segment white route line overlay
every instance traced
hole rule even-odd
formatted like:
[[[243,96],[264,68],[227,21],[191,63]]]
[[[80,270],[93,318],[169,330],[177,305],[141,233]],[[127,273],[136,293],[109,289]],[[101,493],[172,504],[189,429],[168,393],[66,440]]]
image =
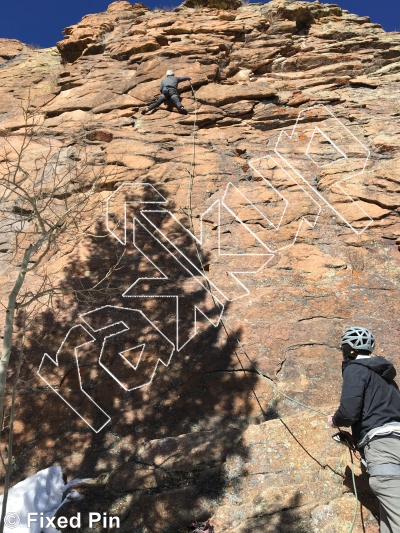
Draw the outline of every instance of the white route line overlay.
[[[223,203],[225,207],[235,218],[239,222],[243,223],[234,211],[226,205],[225,206],[224,201],[228,191],[228,187],[233,187],[259,214],[263,218],[276,230],[278,231],[280,228],[288,207],[290,205],[288,200],[281,194],[279,190],[274,187],[271,182],[267,179],[252,165],[252,160],[249,163],[253,169],[262,179],[271,188],[278,194],[285,203],[280,220],[277,225],[275,224],[252,203],[236,186],[231,183],[227,186],[224,194]],[[289,244],[273,250],[267,243],[261,241],[263,246],[267,249],[269,253],[274,255],[276,252],[292,246],[295,242],[304,222],[312,228],[314,227],[316,223],[322,208],[312,197],[301,184],[298,184],[288,172],[284,168],[279,165],[285,174],[294,181],[317,207],[318,209],[318,213],[313,223],[301,216],[301,219],[292,242]],[[261,159],[253,160],[253,162],[261,160],[267,158],[259,158]],[[270,158],[275,162],[276,162],[274,158]]]
[[[198,313],[202,314],[214,327],[218,327],[224,311],[224,305],[221,300],[209,287],[210,285],[225,301],[233,301],[250,294],[249,288],[235,275],[246,274],[254,274],[262,270],[271,259],[273,255],[259,237],[253,233],[243,221],[239,219],[229,207],[222,202],[223,206],[259,244],[262,248],[266,250],[265,254],[256,253],[230,254],[222,252],[220,235],[221,229],[221,202],[217,199],[202,215],[200,221],[200,234],[199,238],[184,226],[173,213],[165,209],[159,210],[144,209],[139,211],[136,216],[132,215],[133,229],[133,243],[138,250],[161,275],[156,277],[138,277],[121,295],[127,298],[159,298],[170,297],[176,299],[176,337],[175,344],[178,352],[197,334],[198,328],[197,321]],[[194,306],[194,332],[185,343],[181,344],[179,336],[180,327],[179,312],[179,295],[158,295],[142,294],[132,295],[128,294],[134,286],[143,280],[150,280],[169,279],[162,269],[162,266],[158,267],[140,247],[135,237],[136,231],[136,226],[140,226],[163,250],[209,294],[220,309],[219,316],[212,321],[198,306]],[[203,220],[214,207],[218,210],[218,243],[217,250],[218,256],[225,257],[240,258],[249,256],[260,259],[259,264],[251,269],[228,270],[227,274],[243,289],[244,293],[236,297],[231,297],[222,290],[195,264],[185,254],[154,222],[148,217],[152,213],[161,213],[168,214],[183,232],[187,233],[199,246],[204,244]],[[143,202],[139,199],[135,201],[124,202],[123,239],[119,238],[112,227],[109,220],[107,220],[107,227],[112,235],[122,244],[126,246],[127,232],[127,204],[155,204],[158,200]],[[138,198],[140,198],[140,188],[151,187],[163,200],[159,202],[165,204],[165,198],[150,184],[146,183],[142,184],[125,182],[113,193],[113,197],[117,195],[125,188],[136,188],[138,192]],[[161,236],[170,246],[178,252],[178,256],[173,255],[163,242],[156,235]],[[107,217],[110,218],[109,203],[107,203]],[[233,183],[228,183],[227,190],[230,186],[234,187]],[[142,217],[142,222],[138,219],[138,215]],[[143,221],[149,223],[144,226]]]
[[[178,352],[192,340],[196,336],[198,328],[197,325],[197,313],[201,313],[214,327],[218,327],[224,312],[225,307],[221,301],[195,276],[184,263],[184,261],[180,261],[174,256],[170,252],[159,239],[152,234],[147,227],[142,224],[134,217],[133,232],[133,238],[136,249],[160,272],[161,276],[157,277],[139,277],[121,294],[126,298],[175,298],[176,312],[175,345]],[[193,278],[217,303],[220,309],[219,316],[214,321],[207,316],[198,306],[194,305],[194,332],[182,346],[179,341],[179,325],[180,321],[179,306],[179,300],[181,296],[176,295],[136,294],[135,295],[127,294],[136,284],[143,280],[151,281],[163,279],[168,280],[168,276],[162,271],[162,267],[158,267],[135,243],[135,234],[136,224],[140,225],[184,270],[190,274]],[[182,255],[185,260],[196,270],[199,276],[204,279],[203,275],[196,267],[179,249],[175,247],[171,241],[167,238],[168,242],[174,246]],[[152,211],[155,212],[165,212],[173,216],[169,211]],[[159,229],[149,221],[154,228]],[[164,234],[160,232],[165,238]]]
[[[166,239],[179,253],[184,261],[188,262],[195,272],[223,296],[226,301],[234,301],[250,294],[250,292],[244,284],[236,278],[235,274],[254,274],[259,272],[271,259],[271,253],[263,241],[253,233],[243,221],[235,215],[235,213],[222,202],[223,207],[241,224],[266,251],[266,254],[254,253],[221,253],[221,247],[220,230],[221,226],[220,219],[221,215],[220,210],[221,204],[218,199],[201,215],[200,222],[200,238],[198,238],[180,222],[174,214],[169,211],[141,211],[140,213],[162,237]],[[216,206],[218,210],[218,227],[217,236],[218,240],[217,255],[224,257],[259,257],[262,259],[268,257],[268,260],[255,270],[233,270],[227,271],[245,291],[246,293],[236,298],[231,298],[227,295],[199,268],[191,261],[186,256],[181,249],[176,246],[146,215],[146,213],[155,212],[160,212],[168,213],[180,227],[184,231],[188,233],[199,245],[205,245],[204,241],[203,220],[208,212]],[[190,270],[184,267],[185,266],[172,255],[191,275]],[[234,187],[233,183],[228,183],[227,188],[230,186]],[[154,239],[162,245],[158,239],[152,235]],[[201,284],[207,291],[211,293],[207,287]]]
[[[104,337],[103,343],[101,349],[99,359],[99,364],[123,389],[129,392],[150,384],[152,382],[158,366],[161,362],[166,368],[170,363],[175,350],[175,346],[141,310],[117,306],[105,305],[80,315],[81,318],[92,331],[97,332],[105,330],[113,326],[120,324],[124,327],[124,329],[116,332]],[[129,311],[130,313],[135,312],[139,313],[145,321],[149,323],[166,342],[170,345],[171,349],[167,362],[165,364],[162,359],[158,358],[151,376],[150,380],[140,385],[129,388],[124,385],[107,367],[102,361],[106,345],[108,339],[130,330],[132,329],[122,320],[117,320],[104,327],[95,329],[87,321],[84,317],[103,309],[113,309]],[[137,370],[146,347],[146,343],[142,343],[138,345],[130,347],[130,348],[117,353],[135,372]],[[141,353],[139,357],[136,366],[129,362],[123,354],[133,350],[138,347],[142,347]]]
[[[175,350],[175,346],[144,314],[141,310],[107,305],[92,310],[80,315],[81,318],[90,329],[95,332],[102,331],[114,326],[120,324],[125,328],[104,338],[98,361],[101,367],[126,391],[131,391],[142,387],[151,384],[159,364],[162,363],[165,367],[169,366],[171,360]],[[107,339],[125,332],[131,329],[125,322],[118,320],[102,328],[95,329],[83,318],[101,309],[110,309],[125,310],[131,312],[137,312],[146,320],[171,347],[171,351],[166,364],[162,359],[158,358],[152,374],[150,380],[140,385],[129,388],[124,385],[106,366],[102,361],[104,349],[107,343]],[[78,349],[86,344],[93,343],[96,339],[83,325],[78,324],[69,329],[60,346],[54,359],[46,353],[44,354],[37,373],[46,383],[72,410],[77,415],[88,425],[93,432],[98,433],[111,421],[111,417],[95,402],[83,388],[78,358]],[[78,345],[74,346],[74,354],[79,381],[80,391],[95,407],[102,414],[106,421],[96,428],[55,388],[51,384],[42,373],[42,368],[46,361],[50,361],[55,367],[59,368],[59,357],[66,341],[69,337],[71,332],[80,329],[84,331],[92,340],[86,341]],[[146,347],[146,343],[143,343],[117,353],[133,370],[137,370],[141,359]],[[124,354],[139,347],[143,348],[135,366],[128,361]]]
[[[99,433],[111,420],[111,418],[86,392],[82,387],[82,383],[78,359],[78,355],[77,350],[81,347],[89,343],[92,343],[96,340],[86,328],[80,324],[74,326],[68,331],[61,344],[54,359],[46,353],[44,355],[38,369],[37,373],[57,395],[86,423],[95,433]],[[41,372],[44,363],[49,360],[57,367],[59,367],[59,356],[67,339],[72,331],[78,328],[82,329],[93,340],[86,341],[74,347],[74,355],[78,372],[80,391],[87,397],[89,401],[93,403],[98,410],[106,417],[107,421],[101,425],[98,429],[94,428],[88,420],[76,410],[74,406],[69,403],[47,380]]]
[[[139,277],[125,290],[122,296],[128,298],[175,298],[176,304],[176,348],[178,352],[196,335],[198,330],[197,321],[197,313],[200,312],[214,327],[218,327],[224,311],[224,304],[208,289],[206,279],[202,272],[174,245],[172,241],[161,232],[144,214],[145,212],[162,213],[167,213],[186,231],[199,243],[200,242],[192,233],[182,226],[177,218],[170,212],[165,210],[159,211],[141,211],[140,214],[150,223],[152,227],[162,235],[182,256],[181,260],[171,254],[167,247],[145,226],[135,217],[133,220],[133,241],[136,248],[149,262],[156,269],[160,272],[161,277]],[[179,300],[182,296],[174,295],[155,295],[143,294],[131,295],[127,294],[136,284],[143,280],[161,280],[159,279],[169,280],[168,276],[163,272],[162,267],[158,267],[145,253],[136,242],[135,235],[136,225],[140,225],[149,235],[152,238],[179,264],[182,269],[192,276],[195,281],[209,294],[216,303],[220,310],[219,315],[215,321],[209,318],[198,306],[194,306],[194,332],[182,346],[179,341]],[[193,270],[205,282],[203,283],[195,276]],[[189,270],[191,266],[193,271]],[[216,286],[213,287],[218,290]]]
[[[166,210],[144,210],[139,212],[142,218],[148,222],[153,231],[152,231],[135,217],[133,226],[134,226],[133,238],[135,246],[139,251],[160,273],[163,277],[139,277],[124,291],[123,296],[128,298],[143,297],[151,297],[162,298],[166,296],[143,294],[132,295],[128,294],[135,285],[142,280],[148,280],[169,279],[163,271],[162,266],[158,267],[139,246],[135,238],[136,225],[141,226],[158,245],[167,253],[209,294],[220,309],[220,313],[216,321],[211,320],[199,307],[195,306],[194,332],[184,344],[180,344],[179,333],[179,295],[169,295],[177,299],[177,322],[176,341],[177,351],[181,350],[196,334],[198,330],[197,321],[198,311],[216,328],[219,324],[224,311],[224,305],[219,296],[215,296],[214,289],[225,301],[233,301],[248,295],[250,291],[246,286],[235,274],[254,274],[258,272],[271,260],[272,256],[261,241],[243,222],[239,220],[242,225],[259,243],[266,250],[266,254],[227,254],[221,253],[220,244],[220,203],[218,199],[202,216],[200,222],[200,238],[198,238],[182,224],[174,214]],[[199,245],[204,244],[203,237],[203,219],[209,210],[214,207],[218,208],[218,255],[226,257],[240,257],[248,256],[260,258],[260,264],[255,268],[244,270],[231,270],[226,273],[243,289],[244,293],[236,297],[230,297],[205,274],[202,269],[194,264],[173,241],[152,222],[148,215],[152,213],[161,213],[168,214],[178,226],[192,238]],[[157,233],[179,253],[178,257],[172,254],[159,238],[156,237]],[[213,287],[212,291],[209,286]]]
[[[195,305],[195,332],[183,346],[179,346],[179,295],[137,295],[132,296],[126,294],[138,281],[160,279],[160,278],[138,278],[122,295],[126,297],[175,297],[177,314],[176,337],[176,345],[162,333],[152,321],[139,309],[111,306],[103,306],[79,316],[94,333],[119,324],[125,328],[104,338],[99,359],[99,365],[126,391],[131,391],[152,383],[160,361],[165,367],[169,366],[173,353],[183,348],[197,333],[197,311],[204,315],[213,325],[218,326],[223,314],[224,306],[207,287],[207,283],[211,284],[226,301],[233,301],[251,293],[248,288],[234,274],[254,274],[262,270],[275,253],[256,235],[249,228],[225,202],[229,187],[233,187],[241,196],[277,230],[279,230],[289,202],[259,171],[255,166],[256,163],[271,156],[267,156],[249,161],[251,168],[283,199],[285,206],[280,221],[276,226],[231,182],[227,184],[222,202],[218,200],[200,216],[200,239],[194,235],[168,210],[160,210],[170,216],[200,245],[204,244],[203,220],[208,212],[216,206],[218,210],[218,256],[236,256],[240,257],[251,256],[269,259],[255,270],[232,270],[227,273],[245,290],[245,294],[235,298],[230,298],[211,281],[145,214],[158,210],[140,210],[139,214],[182,256],[179,261],[152,233],[153,238],[216,300],[221,307],[221,312],[215,324]],[[314,106],[300,112],[290,136],[282,130],[273,152],[279,157],[271,158],[287,175],[293,179],[280,163],[280,159],[325,203],[357,234],[362,233],[374,220],[340,187],[340,183],[363,173],[370,155],[369,150],[325,106]],[[291,141],[302,117],[307,111],[323,108],[346,132],[361,148],[366,155],[363,166],[355,173],[334,183],[365,215],[369,221],[360,232],[349,223],[306,179],[279,151],[279,145],[285,135]],[[145,383],[128,388],[101,362],[107,339],[129,330],[127,324],[120,320],[102,328],[94,329],[87,322],[84,317],[105,308],[113,308],[138,313],[171,345],[171,352],[166,363],[158,357],[151,378]],[[77,324],[69,330],[61,344],[54,359],[45,352],[37,373],[48,385],[95,433],[100,432],[112,419],[85,391],[82,386],[77,349],[96,340],[84,326]],[[74,355],[79,378],[80,391],[98,410],[106,420],[99,428],[95,428],[46,379],[42,373],[42,368],[46,360],[59,367],[59,358],[68,337],[78,327],[91,339],[74,347]],[[136,183],[124,182],[106,200],[106,221],[107,229],[114,238],[123,245],[126,245],[127,231],[127,204],[166,204],[167,200],[149,183]],[[244,227],[265,250],[266,254],[234,254],[222,253],[220,247],[221,205]],[[118,236],[115,228],[110,227],[110,204],[123,188],[131,188],[132,193],[137,186],[159,198],[145,201],[135,200],[124,201],[123,224],[123,239]],[[147,344],[142,343],[117,353],[136,372]],[[335,164],[338,160],[324,165],[320,165],[314,160],[309,152],[316,133],[321,134],[336,150],[342,156],[339,160],[348,158],[329,135],[316,126],[305,153],[312,163],[319,168]],[[321,207],[298,181],[294,180],[304,192],[319,207],[313,223],[302,217],[301,221],[292,244],[295,242],[303,221],[314,227],[321,212]],[[138,223],[149,233],[149,229],[133,217],[133,240],[135,246],[160,273],[164,279],[169,279],[140,248],[135,241],[134,224]],[[130,363],[124,354],[137,348],[142,348],[136,365]],[[194,274],[206,281],[205,286]]]
[[[321,200],[351,229],[357,234],[361,234],[366,229],[370,226],[373,220],[368,214],[339,184],[364,173],[370,154],[369,149],[361,143],[349,129],[324,105],[318,105],[306,109],[300,112],[290,135],[282,130],[274,147],[274,153],[279,157],[275,158],[270,155],[252,160],[248,163],[254,171],[269,184],[276,193],[282,196],[255,165],[261,161],[270,158],[288,175],[289,175],[283,166],[280,162],[281,159],[305,185],[310,188],[317,197]],[[353,227],[351,223],[314,187],[310,183],[295,167],[279,150],[279,145],[286,139],[290,141],[293,139],[300,122],[304,115],[312,110],[315,111],[322,110],[329,115],[328,120],[335,121],[338,127],[344,129],[344,134],[349,136],[358,146],[360,151],[365,155],[361,158],[364,160],[363,164],[359,169],[348,176],[333,183],[332,187],[337,185],[345,197],[349,199],[365,216],[369,220],[360,231]],[[316,167],[323,168],[340,163],[343,160],[349,159],[348,157],[332,138],[335,132],[333,132],[329,135],[316,125],[306,150],[305,154]],[[342,156],[341,158],[323,165],[319,165],[312,157],[309,152],[316,133],[321,134],[337,151]],[[321,205],[315,221],[313,225],[306,221],[312,228],[316,224],[321,212]],[[284,216],[284,212],[277,227],[270,222],[275,229],[279,229]],[[290,176],[307,194],[300,182],[292,176]],[[294,239],[293,243],[285,247],[293,245],[296,239]],[[285,198],[286,205],[285,211],[288,205]]]
[[[114,238],[118,240],[121,244],[126,245],[127,218],[127,211],[126,206],[130,204],[140,203],[143,204],[167,204],[167,201],[164,197],[152,184],[148,183],[140,183],[124,182],[106,199],[106,225],[107,229]],[[114,230],[110,228],[109,222],[110,216],[109,211],[110,203],[116,195],[118,195],[123,188],[141,188],[143,191],[146,187],[152,193],[160,198],[159,200],[147,201],[136,200],[130,201],[124,201],[124,215],[123,226],[124,236],[123,240],[116,234]]]

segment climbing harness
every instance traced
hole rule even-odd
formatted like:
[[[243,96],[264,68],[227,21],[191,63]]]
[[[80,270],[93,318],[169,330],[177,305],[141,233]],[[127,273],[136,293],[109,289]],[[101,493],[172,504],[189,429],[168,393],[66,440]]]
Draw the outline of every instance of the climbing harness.
[[[254,372],[258,374],[262,379],[266,380],[273,389],[288,400],[307,409],[327,417],[329,415],[323,411],[305,404],[289,396],[278,388],[275,384],[272,379],[262,373],[252,361],[245,348],[229,323],[227,317],[221,317],[221,322],[226,334],[228,338],[232,336],[249,362]],[[192,208],[192,196],[194,177],[195,162],[197,107],[197,98],[192,84],[190,83],[195,102],[195,113],[193,131],[193,137],[192,160],[190,165],[189,176],[190,177],[189,184],[187,202],[188,217],[193,235],[194,235]],[[352,466],[351,470],[353,487],[356,503],[353,520],[348,533],[352,533],[356,522],[358,507],[358,498],[354,472],[353,454],[355,451],[354,445],[352,449],[349,447]],[[194,240],[196,252],[207,286],[216,307],[219,308],[220,306],[214,295],[211,285],[208,280],[197,242]],[[264,416],[265,413],[253,389],[253,393]],[[235,352],[240,365],[246,375],[246,371],[237,353]],[[345,432],[339,432],[340,435]]]
[[[369,467],[368,472],[371,477],[378,476],[396,476],[396,477],[400,476],[400,464],[385,463],[381,463],[381,464],[374,466]]]

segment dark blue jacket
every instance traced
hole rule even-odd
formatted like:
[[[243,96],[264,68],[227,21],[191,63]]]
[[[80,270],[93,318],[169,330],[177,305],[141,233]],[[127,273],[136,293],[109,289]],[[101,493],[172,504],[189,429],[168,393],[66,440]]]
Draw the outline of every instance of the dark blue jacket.
[[[383,357],[378,356],[374,357],[363,358],[350,361],[345,367],[343,373],[343,382],[340,406],[333,417],[333,423],[337,426],[352,427],[352,432],[355,442],[359,442],[370,430],[391,422],[400,422],[400,393],[396,384],[393,380],[396,375],[396,371],[392,364]]]

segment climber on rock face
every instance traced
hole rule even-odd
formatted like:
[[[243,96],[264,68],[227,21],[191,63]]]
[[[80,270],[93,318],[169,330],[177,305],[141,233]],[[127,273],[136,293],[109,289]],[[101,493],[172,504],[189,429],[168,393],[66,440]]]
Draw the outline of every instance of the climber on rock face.
[[[168,70],[166,73],[166,77],[161,81],[160,85],[160,89],[161,95],[156,102],[152,103],[146,108],[141,111],[143,115],[155,108],[159,107],[162,103],[167,102],[167,103],[172,102],[178,109],[180,113],[184,114],[188,113],[180,101],[177,89],[179,82],[192,80],[189,76],[182,76],[184,77],[174,76],[173,70]]]
[[[394,380],[396,373],[394,366],[382,356],[371,357],[375,342],[374,335],[365,327],[350,327],[342,335],[342,346],[343,360],[342,367],[343,381],[340,405],[336,412],[328,417],[328,424],[332,427],[352,427],[352,436],[357,448],[364,452],[368,469],[370,486],[380,502],[380,533],[400,533],[400,392]]]

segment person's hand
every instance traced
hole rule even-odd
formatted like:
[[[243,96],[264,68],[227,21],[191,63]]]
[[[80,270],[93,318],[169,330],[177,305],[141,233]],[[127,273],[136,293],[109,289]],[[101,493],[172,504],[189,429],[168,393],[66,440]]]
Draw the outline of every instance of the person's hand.
[[[333,417],[334,415],[332,414],[330,415],[328,415],[327,420],[328,425],[333,428],[334,428],[338,427],[333,423]]]

